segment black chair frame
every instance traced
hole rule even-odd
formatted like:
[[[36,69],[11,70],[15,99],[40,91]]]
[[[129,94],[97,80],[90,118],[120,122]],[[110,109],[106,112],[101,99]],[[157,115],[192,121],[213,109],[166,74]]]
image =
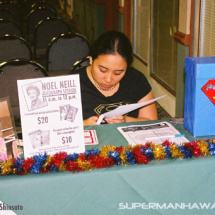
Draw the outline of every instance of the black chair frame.
[[[71,68],[71,75],[75,70],[83,68],[82,64],[88,62],[89,62],[90,56],[86,56],[88,57],[85,57],[79,61],[76,61],[72,67]]]

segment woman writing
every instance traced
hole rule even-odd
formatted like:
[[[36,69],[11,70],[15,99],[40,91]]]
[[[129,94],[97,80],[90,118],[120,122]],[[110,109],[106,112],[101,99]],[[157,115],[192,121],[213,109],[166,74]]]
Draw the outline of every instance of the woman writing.
[[[115,31],[110,31],[101,35],[95,42],[90,54],[90,64],[89,66],[76,71],[80,76],[84,126],[89,125],[95,125],[98,118],[97,116],[108,111],[112,110],[121,105],[145,102],[154,99],[150,84],[142,73],[131,67],[133,60],[132,46],[128,38],[123,33]],[[139,121],[156,120],[157,116],[156,105],[153,103],[133,111],[123,116],[118,116],[111,118],[106,118],[105,121],[110,124],[114,123],[118,123]]]

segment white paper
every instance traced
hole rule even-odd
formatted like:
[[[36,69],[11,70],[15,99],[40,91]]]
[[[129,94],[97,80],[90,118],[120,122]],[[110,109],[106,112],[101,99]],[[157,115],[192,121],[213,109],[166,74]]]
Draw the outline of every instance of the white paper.
[[[123,135],[130,145],[143,144],[143,145],[148,142],[151,142],[157,144],[162,144],[165,140],[169,140],[171,142],[178,143],[178,144],[186,142],[190,142],[184,137],[174,137],[175,135],[179,135],[180,133],[176,128],[169,123],[165,121],[164,122],[154,123],[155,124],[139,125],[134,125],[122,127],[118,127],[119,132]]]
[[[96,124],[99,125],[101,122],[105,117],[107,118],[111,118],[115,116],[121,116],[136,109],[137,109],[152,103],[164,97],[166,95],[162,95],[164,96],[158,97],[156,98],[146,102],[132,104],[124,105],[120,106],[113,110],[105,113],[101,115],[100,115],[99,119],[98,119]]]
[[[20,110],[21,116],[22,132],[24,148],[24,154],[25,158],[40,154],[46,153],[52,155],[60,152],[75,153],[81,153],[85,151],[84,138],[83,123],[81,99],[79,75],[70,75],[68,76],[46,77],[45,78],[35,79],[18,80],[18,87]],[[38,97],[35,101],[35,91],[40,92]]]
[[[85,145],[97,145],[99,143],[98,140],[96,132],[96,130],[84,130],[84,135]]]

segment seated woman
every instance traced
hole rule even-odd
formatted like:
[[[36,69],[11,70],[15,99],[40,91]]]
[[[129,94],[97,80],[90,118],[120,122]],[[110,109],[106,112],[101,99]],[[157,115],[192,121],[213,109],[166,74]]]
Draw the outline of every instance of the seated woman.
[[[80,75],[81,92],[84,122],[84,126],[89,125],[95,125],[99,115],[108,111],[112,110],[121,105],[145,102],[154,98],[151,87],[145,76],[139,71],[131,67],[133,60],[133,55],[131,43],[129,39],[123,33],[115,31],[108,31],[103,34],[95,41],[90,54],[90,66],[74,71]],[[111,118],[107,118],[104,120],[108,123],[118,123],[140,121],[157,120],[157,112],[155,103],[153,103],[133,111],[123,116],[118,116]]]

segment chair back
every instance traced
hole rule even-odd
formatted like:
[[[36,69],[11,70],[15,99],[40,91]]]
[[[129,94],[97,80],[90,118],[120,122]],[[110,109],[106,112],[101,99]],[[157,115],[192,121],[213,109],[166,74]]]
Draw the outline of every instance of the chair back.
[[[0,6],[0,10],[4,9],[10,11],[12,13],[16,20],[15,19],[16,23],[20,24],[20,19],[21,15],[20,10],[20,5],[16,2],[7,1],[7,2],[2,3]]]
[[[0,36],[7,34],[12,35],[14,35],[22,37],[22,33],[20,28],[18,24],[11,20],[0,19]]]
[[[42,20],[46,19],[48,17],[57,17],[57,15],[55,11],[54,10],[42,7],[38,7],[40,8],[34,10],[30,12],[27,18],[27,29],[28,41],[32,44],[33,42],[34,30],[37,24]]]
[[[90,65],[89,59],[91,58],[88,56],[86,57],[84,57],[84,58],[80,60],[75,62],[73,66],[71,68],[71,74],[75,73],[76,70],[80,69],[89,65]]]
[[[66,34],[63,34],[58,37],[53,39],[50,43],[47,50],[47,54],[46,67],[47,71],[70,71],[71,68],[76,61],[83,59],[83,58],[88,56],[89,52],[89,45],[88,41],[83,35],[75,33],[74,34],[70,33]]]
[[[34,5],[39,2],[44,2],[44,0],[21,0],[23,1],[22,4],[22,16],[24,17],[28,15],[32,10]]]
[[[17,80],[36,78],[39,78],[48,76],[48,75],[44,67],[43,67],[35,61],[31,61],[26,59],[14,59],[0,64],[0,98],[5,97],[9,97],[10,99],[10,103],[13,113],[14,117],[19,118],[20,116],[19,107],[19,103],[17,85]]]
[[[31,12],[31,11],[39,8],[40,7],[47,8],[53,10],[57,13],[57,11],[54,5],[50,2],[43,1],[39,1],[39,2],[34,3],[31,7],[29,12]]]
[[[48,45],[54,37],[57,37],[61,35],[61,34],[68,33],[71,31],[69,24],[62,19],[60,18],[49,18],[49,17],[44,20],[40,21],[35,28],[34,33],[34,58],[36,59],[42,57],[46,55],[46,50],[48,46]]]
[[[13,35],[3,35],[5,36],[0,36],[0,50],[4,50],[0,52],[0,63],[6,61],[13,59],[18,58],[32,59],[32,52],[29,44],[24,38]]]
[[[0,19],[13,20],[11,21],[17,22],[16,16],[14,15],[12,11],[11,11],[6,8],[1,8],[0,11]]]

